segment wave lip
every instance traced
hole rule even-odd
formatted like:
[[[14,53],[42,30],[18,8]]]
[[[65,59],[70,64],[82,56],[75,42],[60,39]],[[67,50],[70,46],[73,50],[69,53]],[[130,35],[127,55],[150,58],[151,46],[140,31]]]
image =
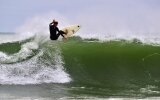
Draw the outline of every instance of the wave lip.
[[[7,54],[3,52],[0,52],[0,61],[1,65],[3,63],[13,63],[18,62],[24,60],[29,57],[33,55],[34,55],[34,50],[37,50],[38,48],[38,44],[34,42],[29,42],[21,46],[21,50],[17,53],[10,55]]]

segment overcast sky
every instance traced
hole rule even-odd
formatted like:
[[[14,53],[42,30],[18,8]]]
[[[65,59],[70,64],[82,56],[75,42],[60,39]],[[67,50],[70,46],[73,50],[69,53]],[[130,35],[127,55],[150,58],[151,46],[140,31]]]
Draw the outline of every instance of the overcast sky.
[[[160,0],[0,0],[0,31],[10,32],[14,31],[19,27],[25,23],[28,19],[32,19],[32,17],[39,16],[43,16],[48,15],[48,13],[57,13],[72,23],[74,22],[82,24],[83,27],[87,27],[87,29],[93,30],[96,28],[95,32],[96,31],[102,31],[105,27],[110,33],[114,30],[122,31],[126,30],[130,31],[135,30],[141,31],[145,29],[148,29],[148,31],[153,32],[160,32]],[[54,16],[54,14],[52,14],[53,16],[49,16],[51,17],[55,17]]]

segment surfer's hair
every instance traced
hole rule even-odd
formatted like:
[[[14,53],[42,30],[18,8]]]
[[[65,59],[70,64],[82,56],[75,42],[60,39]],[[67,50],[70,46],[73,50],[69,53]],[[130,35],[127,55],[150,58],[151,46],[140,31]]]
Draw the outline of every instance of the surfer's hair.
[[[56,21],[52,23],[57,24],[59,23]]]
[[[57,22],[54,18],[52,23],[57,24],[58,24],[58,20]]]

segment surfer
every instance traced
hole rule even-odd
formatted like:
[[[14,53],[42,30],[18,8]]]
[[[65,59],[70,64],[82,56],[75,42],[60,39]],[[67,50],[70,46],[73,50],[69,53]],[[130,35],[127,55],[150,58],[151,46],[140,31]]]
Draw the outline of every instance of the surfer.
[[[60,28],[56,27],[58,26],[58,21],[53,20],[49,25],[50,35],[50,39],[53,40],[57,40],[60,35],[64,38],[66,37],[62,34],[66,34],[62,31],[58,29]]]

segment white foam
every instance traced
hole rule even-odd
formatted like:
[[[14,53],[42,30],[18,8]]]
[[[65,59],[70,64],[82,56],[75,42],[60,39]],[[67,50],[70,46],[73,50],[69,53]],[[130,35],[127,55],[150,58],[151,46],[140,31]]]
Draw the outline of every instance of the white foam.
[[[54,66],[49,60],[49,63],[48,64],[44,64],[43,61],[39,60],[39,57],[43,56],[43,52],[42,50],[39,54],[28,60],[22,62],[11,64],[1,64],[0,67],[0,84],[33,84],[50,83],[64,83],[72,81],[68,74],[64,71],[63,64],[62,60],[61,62],[61,57],[57,52],[56,54],[55,61],[56,59]]]
[[[32,84],[51,83],[64,83],[72,81],[70,80],[72,79],[68,76],[70,75],[66,73],[64,68],[63,66],[64,64],[61,57],[61,53],[57,46],[52,44],[51,46],[47,47],[46,48],[46,43],[48,46],[48,44],[44,38],[44,37],[39,36],[35,38],[35,40],[26,43],[21,46],[21,50],[18,52],[14,54],[10,54],[10,55],[3,52],[0,52],[0,84],[24,84],[22,85],[28,84]],[[41,41],[41,38],[43,38],[43,41]],[[27,59],[27,58],[31,56],[31,58]],[[47,56],[46,58],[45,60],[45,56]],[[49,49],[53,48],[52,49],[52,50]],[[34,52],[35,50],[36,52],[36,53]],[[45,42],[45,46],[44,44]],[[49,59],[48,57],[49,55]]]
[[[142,93],[154,94],[152,93],[156,94],[159,94],[160,92],[157,90],[156,92],[156,88],[157,89],[159,88],[156,86],[148,85],[144,88],[141,88],[140,91]]]
[[[24,60],[28,57],[33,55],[34,52],[32,51],[38,49],[38,44],[34,42],[29,42],[27,43],[23,45],[22,44],[21,50],[17,53],[9,55],[3,52],[0,52],[0,63],[11,63],[19,61]]]

